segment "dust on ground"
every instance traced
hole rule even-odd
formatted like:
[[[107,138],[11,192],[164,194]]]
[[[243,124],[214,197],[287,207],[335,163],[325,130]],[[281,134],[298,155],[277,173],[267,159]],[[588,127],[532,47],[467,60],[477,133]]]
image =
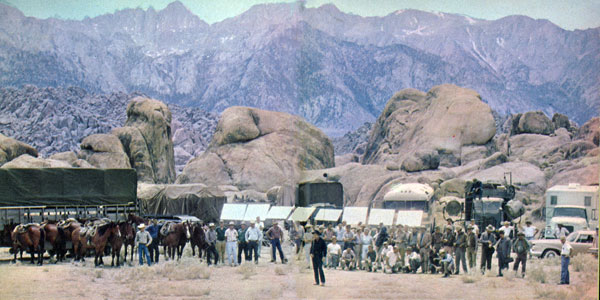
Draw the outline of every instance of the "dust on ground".
[[[188,248],[180,262],[165,261],[161,255],[161,262],[150,267],[127,264],[119,268],[104,267],[94,268],[93,259],[87,259],[85,264],[68,262],[38,266],[30,265],[28,261],[0,264],[0,299],[233,299],[434,299],[579,299],[598,299],[597,269],[599,261],[590,255],[574,258],[571,267],[571,286],[556,286],[560,276],[560,263],[558,259],[548,260],[532,259],[528,261],[528,271],[525,279],[518,277],[511,271],[505,271],[505,277],[496,277],[497,270],[496,265],[485,276],[478,272],[444,278],[440,275],[420,274],[388,274],[325,269],[326,283],[325,287],[313,285],[314,279],[312,270],[307,268],[305,260],[292,257],[288,264],[270,263],[270,249],[264,249],[259,264],[250,263],[235,267],[226,266],[208,267],[196,257],[192,258]],[[286,247],[287,258],[293,250]],[[105,260],[110,266],[110,258],[105,256]]]

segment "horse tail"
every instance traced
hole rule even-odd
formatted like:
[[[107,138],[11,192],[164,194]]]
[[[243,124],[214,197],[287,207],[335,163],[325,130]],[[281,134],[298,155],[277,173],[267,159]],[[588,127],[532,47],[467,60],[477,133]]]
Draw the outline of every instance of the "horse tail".
[[[42,251],[44,248],[45,240],[46,236],[45,229],[44,229],[40,227],[40,231],[39,246]]]

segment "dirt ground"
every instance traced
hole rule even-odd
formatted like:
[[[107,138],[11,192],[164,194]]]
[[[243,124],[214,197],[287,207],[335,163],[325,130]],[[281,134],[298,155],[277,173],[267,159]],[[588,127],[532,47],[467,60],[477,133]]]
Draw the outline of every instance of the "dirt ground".
[[[222,266],[210,268],[196,258],[192,258],[188,248],[182,260],[165,262],[162,256],[159,264],[148,267],[126,265],[120,268],[103,267],[94,268],[92,259],[88,259],[85,264],[68,262],[56,264],[46,264],[40,267],[31,265],[27,262],[0,263],[0,299],[479,299],[598,299],[597,259],[589,255],[571,263],[571,286],[557,286],[560,266],[558,260],[529,260],[527,278],[516,278],[511,270],[502,278],[494,277],[497,271],[495,263],[492,271],[483,276],[478,272],[444,278],[440,275],[371,273],[360,271],[325,270],[326,286],[314,286],[313,273],[303,260],[291,259],[288,264],[269,263],[270,249],[264,249],[258,266],[251,263],[236,267]],[[292,250],[286,247],[287,258]],[[110,265],[110,258],[105,257],[105,261]]]

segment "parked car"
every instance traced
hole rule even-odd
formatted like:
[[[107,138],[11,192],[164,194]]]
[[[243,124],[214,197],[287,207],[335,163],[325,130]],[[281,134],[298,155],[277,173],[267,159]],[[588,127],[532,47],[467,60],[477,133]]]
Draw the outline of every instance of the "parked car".
[[[531,241],[531,255],[541,258],[549,258],[559,256],[562,248],[562,245],[560,239],[540,239]],[[594,242],[595,231],[584,230],[582,231],[577,231],[572,233],[567,236],[567,240],[571,245],[573,249],[573,255],[576,255],[580,253],[589,253],[589,249],[594,246],[593,240]]]

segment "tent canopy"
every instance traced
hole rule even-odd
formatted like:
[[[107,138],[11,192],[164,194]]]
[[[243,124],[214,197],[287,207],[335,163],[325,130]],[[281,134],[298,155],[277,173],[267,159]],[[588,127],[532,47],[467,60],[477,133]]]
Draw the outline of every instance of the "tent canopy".
[[[74,206],[136,203],[137,176],[134,169],[97,169],[75,168],[43,168],[21,169],[0,169],[0,206]]]
[[[404,211],[398,210],[397,215],[396,225],[400,224],[405,226],[407,225],[412,227],[416,226],[420,226],[422,221],[423,211],[418,210]]]
[[[294,207],[290,206],[272,206],[269,211],[265,219],[265,220],[269,219],[282,220],[287,220],[290,215]]]
[[[393,225],[395,214],[395,210],[391,209],[382,209],[372,208],[369,214],[368,225],[378,225],[382,223],[387,226],[389,226]]]
[[[315,216],[315,221],[325,221],[334,222],[339,220],[340,216],[342,213],[342,209],[331,209],[323,208],[319,210]]]
[[[288,220],[291,220],[301,222],[306,222],[310,217],[313,213],[315,209],[315,207],[297,207],[289,218]]]
[[[239,221],[243,220],[246,211],[247,205],[248,204],[241,204],[225,203],[221,212],[220,220],[224,220]]]
[[[256,220],[257,217],[260,217],[261,220],[265,220],[269,210],[270,204],[248,204],[246,210],[243,220],[246,221],[251,221]]]
[[[365,223],[367,218],[368,208],[369,207],[345,207],[343,211],[343,217],[342,221],[345,221],[347,224],[352,225],[356,225],[360,222]]]

